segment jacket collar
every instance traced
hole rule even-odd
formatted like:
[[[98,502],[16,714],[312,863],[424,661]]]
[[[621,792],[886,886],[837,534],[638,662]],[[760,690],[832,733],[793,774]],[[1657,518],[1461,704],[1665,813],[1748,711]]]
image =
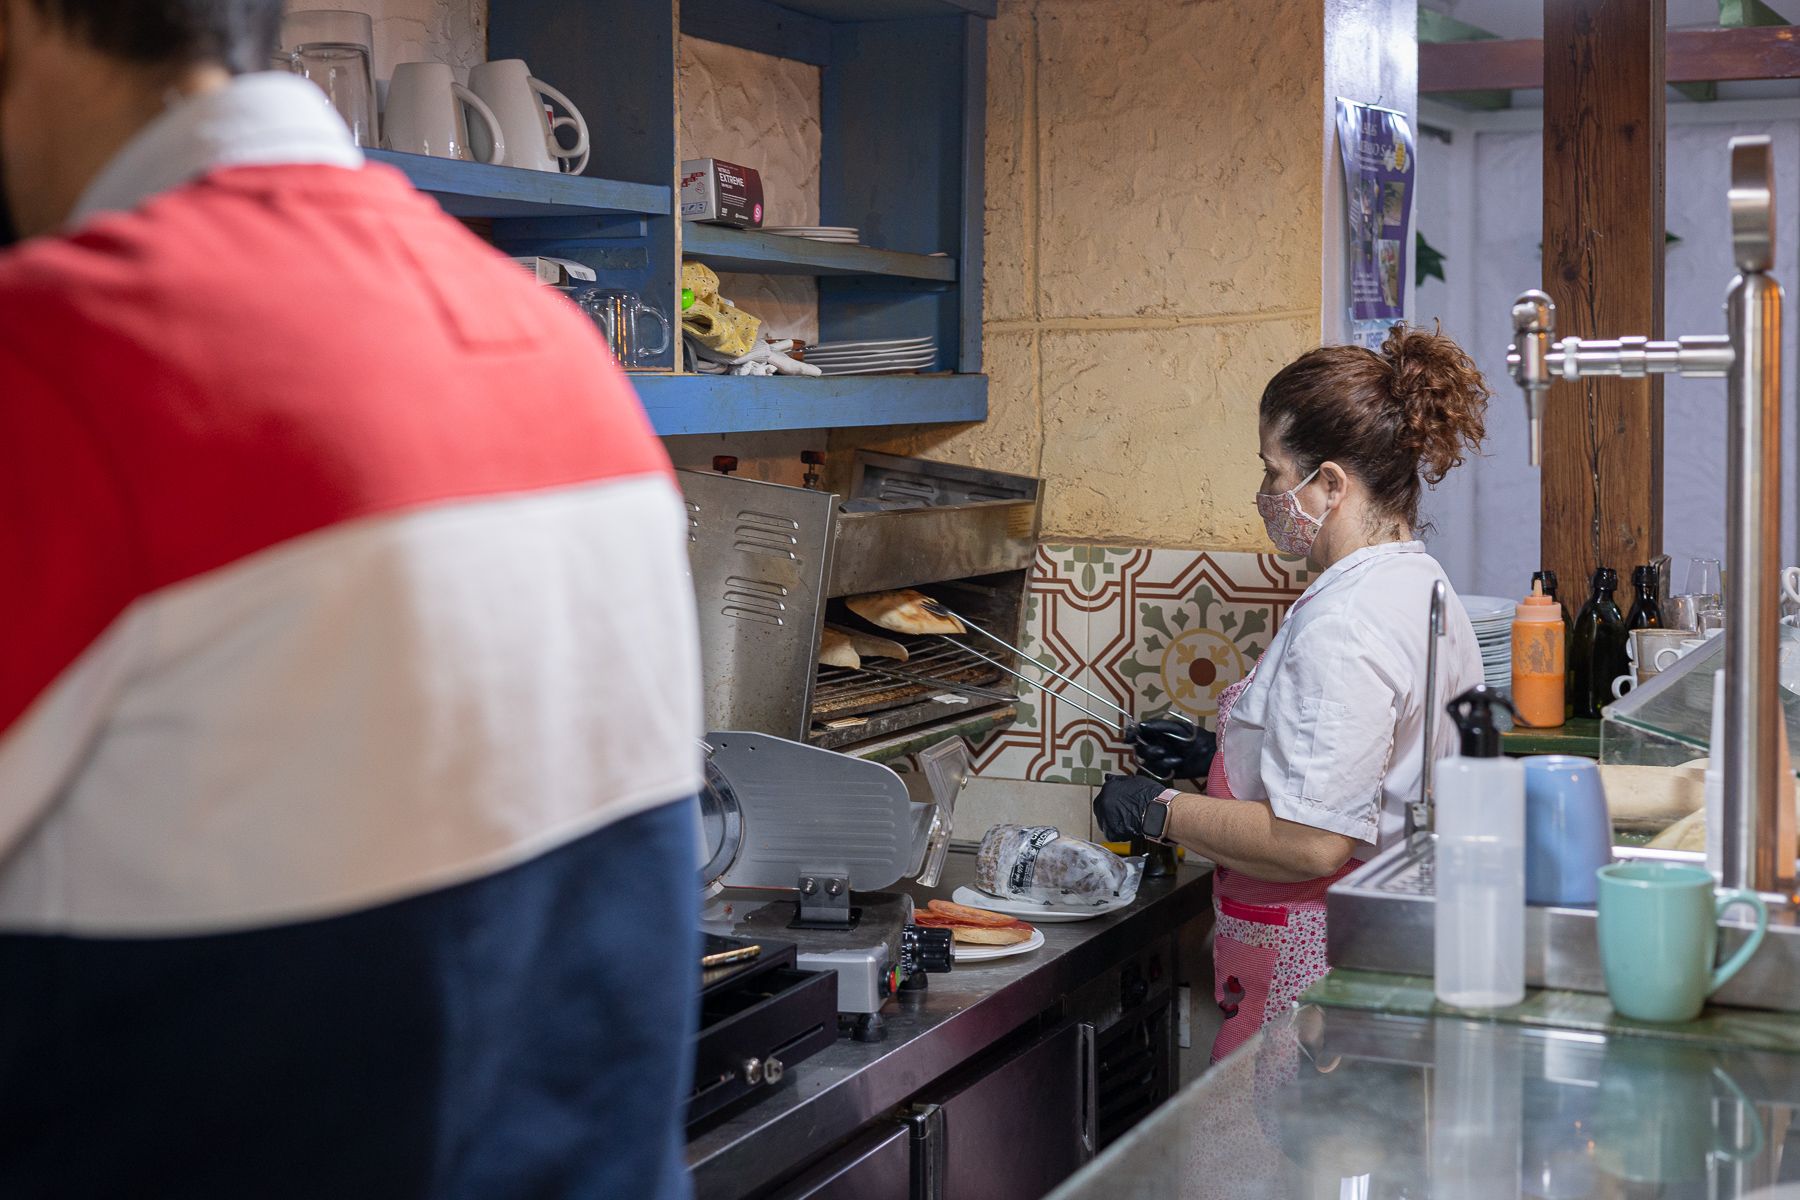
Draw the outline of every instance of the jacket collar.
[[[1379,559],[1403,554],[1421,554],[1426,552],[1424,544],[1417,540],[1380,543],[1364,547],[1344,557],[1318,576],[1306,590],[1305,596],[1311,596],[1329,588],[1340,579],[1364,565]]]
[[[218,168],[234,166],[312,164],[357,168],[364,161],[350,134],[322,92],[311,81],[283,72],[263,72],[235,77],[221,88],[174,102],[127,143],[88,185],[71,214],[67,227],[73,230],[101,215],[132,210],[154,196],[190,182]]]

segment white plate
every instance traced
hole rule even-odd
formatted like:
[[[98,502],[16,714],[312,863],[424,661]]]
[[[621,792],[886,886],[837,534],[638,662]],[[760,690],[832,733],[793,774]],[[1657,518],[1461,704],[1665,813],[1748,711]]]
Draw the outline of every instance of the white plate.
[[[850,351],[826,350],[815,347],[808,347],[805,352],[808,356],[824,359],[897,358],[933,354],[937,353],[937,347],[930,345],[872,348],[865,351]]]
[[[827,377],[912,373],[921,373],[933,365],[928,363],[911,366],[888,365],[869,367],[845,368],[821,368],[821,375]]]
[[[1472,622],[1478,626],[1498,622],[1504,620],[1509,623],[1516,606],[1514,601],[1504,597],[1473,595],[1466,595],[1461,597],[1464,607]]]
[[[850,354],[823,354],[813,351],[806,351],[808,361],[833,363],[846,366],[867,365],[874,362],[928,360],[936,356],[937,350],[930,348],[899,351],[886,351]]]
[[[813,349],[838,351],[843,350],[896,348],[929,345],[935,345],[935,336],[928,336],[913,338],[860,340],[814,343]]]
[[[1045,945],[1045,936],[1041,930],[1034,930],[1030,939],[1024,942],[1007,945],[966,945],[953,943],[953,962],[960,963],[983,962],[1029,953]]]
[[[868,361],[878,361],[926,358],[934,356],[937,352],[935,348],[924,347],[908,349],[859,352],[820,352],[811,350],[805,351],[811,361],[833,361],[851,365]]]
[[[1115,899],[1103,905],[1057,905],[1039,901],[998,898],[970,887],[960,885],[950,898],[955,903],[1019,918],[1033,924],[1064,923],[1086,920],[1112,913],[1128,906],[1131,901]]]
[[[886,366],[909,368],[931,365],[936,359],[935,353],[915,356],[901,357],[882,357],[863,360],[848,360],[820,359],[809,356],[804,360],[822,368],[843,370],[864,369]]]
[[[936,350],[932,347],[919,347],[893,350],[845,351],[825,351],[811,350],[805,351],[811,361],[834,361],[853,363],[868,360],[884,360],[935,356]]]

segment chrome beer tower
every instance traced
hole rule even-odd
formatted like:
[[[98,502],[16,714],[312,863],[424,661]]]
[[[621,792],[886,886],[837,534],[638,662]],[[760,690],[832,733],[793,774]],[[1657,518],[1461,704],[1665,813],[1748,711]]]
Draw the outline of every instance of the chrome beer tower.
[[[1728,380],[1727,575],[1725,745],[1711,748],[1723,766],[1723,884],[1769,892],[1789,892],[1794,882],[1794,848],[1778,846],[1780,741],[1783,712],[1778,692],[1781,369],[1782,288],[1769,274],[1773,261],[1773,187],[1770,139],[1761,136],[1732,138],[1728,197],[1736,275],[1726,296],[1728,335],[1692,336],[1665,342],[1627,336],[1611,340],[1554,339],[1554,304],[1542,290],[1523,293],[1513,307],[1514,344],[1509,349],[1508,364],[1526,399],[1532,464],[1540,460],[1542,395],[1557,378],[1570,381],[1597,375],[1632,377],[1667,373]]]

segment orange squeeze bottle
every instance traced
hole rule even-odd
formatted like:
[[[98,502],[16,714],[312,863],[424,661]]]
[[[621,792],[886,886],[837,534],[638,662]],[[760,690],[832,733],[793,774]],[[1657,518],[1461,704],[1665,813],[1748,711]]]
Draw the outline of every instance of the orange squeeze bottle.
[[[1561,605],[1543,593],[1541,581],[1534,581],[1532,594],[1516,606],[1511,632],[1512,660],[1512,699],[1522,724],[1538,728],[1555,728],[1565,724],[1565,700],[1566,646]]]

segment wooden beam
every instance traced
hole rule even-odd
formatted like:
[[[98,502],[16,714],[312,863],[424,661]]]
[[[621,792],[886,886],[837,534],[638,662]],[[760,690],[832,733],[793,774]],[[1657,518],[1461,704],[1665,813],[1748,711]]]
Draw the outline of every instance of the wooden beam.
[[[1426,8],[1420,8],[1417,14],[1417,34],[1420,45],[1436,43],[1497,40],[1499,35],[1482,28]],[[1486,91],[1460,92],[1449,95],[1449,102],[1456,106],[1473,110],[1503,110],[1511,107],[1512,92],[1502,89]]]
[[[1800,26],[1782,25],[1724,29],[1666,31],[1665,81],[1672,83],[1800,78]],[[1544,67],[1545,41],[1539,38],[1424,44],[1419,47],[1419,92],[1423,94],[1545,87]]]
[[[1543,282],[1558,307],[1558,334],[1600,338],[1630,335],[1663,336],[1666,0],[1556,0],[1545,5],[1546,45],[1555,48],[1545,57]],[[1546,396],[1542,478],[1541,555],[1543,566],[1556,570],[1574,604],[1596,565],[1614,567],[1627,580],[1630,569],[1662,552],[1662,380],[1655,376],[1645,379],[1589,379],[1559,386]]]

